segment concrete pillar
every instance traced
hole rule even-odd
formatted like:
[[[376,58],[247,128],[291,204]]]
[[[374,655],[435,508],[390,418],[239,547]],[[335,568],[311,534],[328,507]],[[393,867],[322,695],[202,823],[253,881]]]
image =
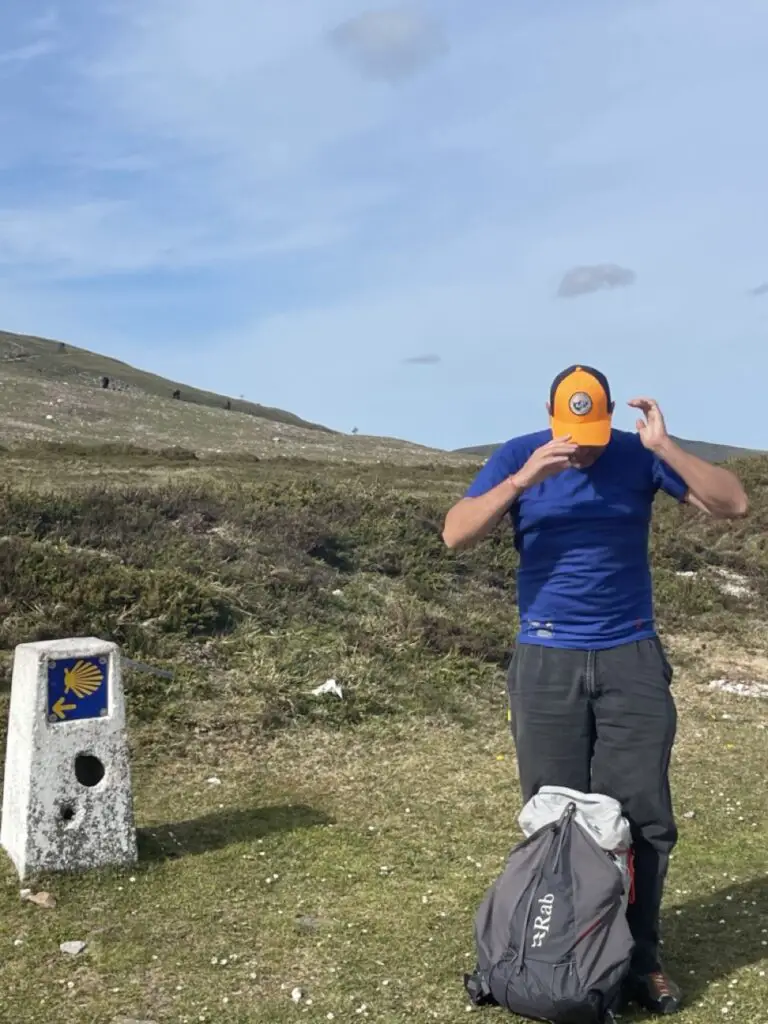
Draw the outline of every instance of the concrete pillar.
[[[137,859],[137,852],[119,648],[114,644],[91,637],[22,644],[15,649],[5,771],[0,842],[11,858],[22,880],[38,872],[72,872],[133,864]]]

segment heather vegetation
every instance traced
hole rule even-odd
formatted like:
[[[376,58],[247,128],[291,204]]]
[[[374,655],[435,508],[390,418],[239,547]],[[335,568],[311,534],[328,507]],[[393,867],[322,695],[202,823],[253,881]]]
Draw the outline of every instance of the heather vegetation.
[[[461,974],[469,962],[473,909],[518,833],[513,753],[505,730],[504,675],[516,628],[514,550],[504,529],[471,553],[449,553],[439,537],[444,513],[475,469],[466,465],[318,464],[298,459],[201,458],[190,450],[30,444],[0,453],[0,653],[0,719],[5,725],[13,648],[21,641],[90,634],[118,641],[126,657],[173,678],[128,668],[126,680],[143,860],[131,879],[118,875],[39,880],[59,901],[53,912],[21,904],[9,865],[2,867],[0,940],[6,950],[3,1020],[103,1023],[124,1016],[161,1021],[209,1021],[370,1020],[465,1019]],[[673,968],[692,993],[684,1021],[709,1024],[730,1014],[744,1024],[759,1024],[766,1004],[765,772],[768,767],[765,701],[715,692],[707,683],[721,678],[768,679],[764,631],[768,618],[768,459],[738,463],[753,504],[749,519],[723,525],[659,498],[652,542],[659,620],[676,672],[681,731],[674,772],[683,829],[668,897],[668,946]],[[86,939],[88,951],[74,963],[61,963],[58,942]],[[328,679],[336,679],[343,697],[311,693]]]

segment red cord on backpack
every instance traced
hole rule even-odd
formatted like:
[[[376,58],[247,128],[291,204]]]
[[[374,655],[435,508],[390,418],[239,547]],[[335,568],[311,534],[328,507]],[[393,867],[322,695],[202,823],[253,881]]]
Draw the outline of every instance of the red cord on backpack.
[[[634,847],[630,846],[627,856],[628,869],[630,878],[629,898],[628,899],[629,904],[634,904],[635,900],[635,870]]]

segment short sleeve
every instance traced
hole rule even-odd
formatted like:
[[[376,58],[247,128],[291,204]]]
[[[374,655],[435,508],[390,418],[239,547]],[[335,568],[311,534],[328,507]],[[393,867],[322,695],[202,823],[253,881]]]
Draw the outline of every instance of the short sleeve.
[[[676,500],[680,502],[684,501],[688,492],[688,486],[679,474],[654,454],[652,467],[654,490],[662,490]]]
[[[517,440],[513,439],[494,451],[470,485],[463,497],[479,497],[489,492],[522,467],[526,457],[522,447]]]

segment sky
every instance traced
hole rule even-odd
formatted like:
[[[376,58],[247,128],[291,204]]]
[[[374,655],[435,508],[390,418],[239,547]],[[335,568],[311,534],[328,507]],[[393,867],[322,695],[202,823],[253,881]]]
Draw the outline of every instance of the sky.
[[[62,339],[187,383],[283,408],[340,430],[399,437],[444,448],[498,441],[547,426],[544,406],[551,377],[573,362],[595,365],[609,376],[617,403],[616,426],[632,429],[636,418],[625,402],[640,394],[658,399],[672,433],[690,438],[768,449],[763,406],[768,365],[768,149],[764,111],[768,87],[768,4],[763,0],[482,0],[436,0],[392,6],[349,0],[4,0],[0,13],[0,328]]]

